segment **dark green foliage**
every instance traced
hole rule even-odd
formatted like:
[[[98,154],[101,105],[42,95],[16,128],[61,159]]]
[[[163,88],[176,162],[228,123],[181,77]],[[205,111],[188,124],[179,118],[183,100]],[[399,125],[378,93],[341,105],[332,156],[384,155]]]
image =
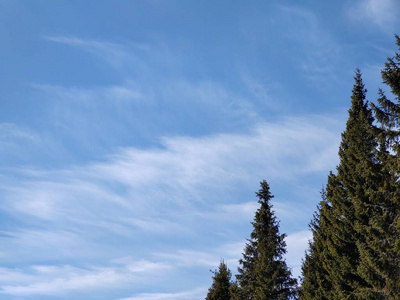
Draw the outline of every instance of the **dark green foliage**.
[[[309,244],[309,249],[306,253],[302,266],[302,271],[303,277],[299,300],[300,299],[308,300],[313,299],[318,299],[323,300],[332,298],[332,285],[327,272],[324,268],[325,262],[329,261],[326,242],[327,240],[327,236],[331,227],[329,222],[325,216],[330,213],[330,208],[325,199],[325,197],[318,207],[318,213],[314,213],[314,218],[310,224],[310,228],[313,234],[313,239]]]
[[[224,261],[221,261],[218,270],[213,271],[214,276],[213,277],[213,282],[211,287],[207,295],[206,300],[231,300],[231,294],[230,290],[231,286],[231,273]]]
[[[253,238],[253,233],[251,234],[252,238],[248,240],[243,254],[243,258],[238,261],[243,266],[238,268],[239,273],[236,277],[240,287],[239,294],[241,299],[252,299],[251,295],[254,293],[256,281],[255,270],[257,254],[257,243],[256,238]]]
[[[360,262],[360,245],[365,244],[366,232],[370,226],[369,219],[373,211],[373,204],[372,197],[376,192],[380,183],[379,166],[376,162],[377,148],[376,131],[373,125],[374,119],[366,101],[366,91],[362,82],[361,73],[357,69],[353,90],[351,107],[345,131],[342,135],[342,141],[339,151],[340,163],[337,169],[337,175],[331,174],[328,179],[327,192],[327,198],[331,204],[332,208],[331,220],[335,233],[332,237],[332,247],[333,265],[330,274],[335,292],[342,298],[357,299],[364,299],[359,293],[359,289],[371,287],[359,273],[357,269]]]
[[[385,64],[385,68],[383,69],[381,73],[383,81],[383,82],[391,88],[391,91],[398,101],[399,100],[400,92],[400,54],[396,52],[394,57],[390,57],[386,60],[388,60]],[[400,37],[397,35],[395,35],[396,41],[396,43],[400,50]],[[399,110],[397,110],[397,116],[399,116]]]
[[[232,300],[239,300],[243,299],[242,296],[241,289],[239,287],[237,282],[233,282],[230,287],[231,299]]]
[[[397,52],[394,57],[389,58],[382,72],[383,82],[389,86],[396,101],[389,100],[383,91],[379,91],[378,105],[371,104],[373,112],[368,106],[365,96],[366,91],[362,82],[360,71],[356,72],[349,117],[339,150],[340,162],[337,168],[337,175],[331,173],[328,178],[326,194],[311,225],[313,236],[302,267],[303,279],[300,299],[399,299],[400,291],[400,134],[400,56]],[[397,44],[400,48],[400,38],[396,36]]]
[[[357,269],[360,263],[360,245],[364,243],[365,239],[362,232],[366,230],[363,226],[368,226],[368,216],[371,211],[371,196],[377,189],[379,169],[376,163],[376,152],[377,145],[372,114],[365,99],[366,91],[362,82],[361,74],[358,69],[354,78],[355,82],[352,93],[352,101],[346,128],[342,136],[339,152],[340,162],[337,168],[337,174],[331,173],[328,178],[325,197],[320,206],[317,220],[312,224],[314,237],[303,265],[303,280],[305,284],[302,294],[302,299],[361,299],[358,294],[360,287],[370,287],[363,277],[359,275]]]
[[[400,168],[399,164],[400,152],[399,142],[400,116],[400,56],[397,52],[394,57],[389,58],[381,73],[383,82],[389,86],[396,101],[389,100],[383,91],[379,90],[378,106],[373,106],[375,114],[380,126],[377,132],[379,143],[379,153],[378,158],[382,166],[381,171],[382,177],[378,192],[374,196],[374,214],[370,222],[372,227],[366,233],[368,237],[365,244],[360,247],[362,256],[359,271],[372,286],[373,288],[365,291],[366,295],[379,295],[379,299],[397,299],[400,292],[400,272],[399,268],[400,264],[400,191],[399,180]],[[400,49],[400,38],[396,36],[397,45]]]
[[[241,299],[257,299],[270,300],[290,299],[294,294],[297,281],[291,277],[291,273],[282,257],[286,252],[286,245],[284,241],[285,235],[279,233],[279,223],[274,215],[270,201],[273,197],[270,193],[269,186],[266,181],[262,181],[260,190],[256,193],[259,200],[260,207],[255,214],[253,225],[253,230],[243,253],[243,257],[239,262],[241,266],[238,270],[237,280]]]

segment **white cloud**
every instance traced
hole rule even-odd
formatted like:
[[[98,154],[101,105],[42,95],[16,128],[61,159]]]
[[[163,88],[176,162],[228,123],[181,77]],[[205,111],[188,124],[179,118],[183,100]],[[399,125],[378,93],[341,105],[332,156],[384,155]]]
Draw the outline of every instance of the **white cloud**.
[[[33,141],[37,141],[38,137],[31,133],[26,130],[22,129],[18,126],[16,124],[10,123],[0,123],[0,141],[2,142],[7,139],[23,139]]]
[[[132,297],[120,299],[121,300],[169,300],[169,299],[173,300],[177,299],[184,300],[191,300],[204,299],[204,295],[208,294],[207,293],[207,288],[197,288],[192,290],[186,291],[177,292],[165,293],[145,293]]]
[[[139,285],[144,283],[150,279],[155,282],[166,272],[171,270],[170,266],[163,263],[154,262],[143,260],[136,261],[127,258],[123,260],[115,260],[114,263],[118,263],[118,266],[81,268],[69,265],[34,265],[26,270],[20,270],[1,268],[0,280],[2,284],[0,293],[8,295],[19,296],[50,295],[63,295],[75,291],[101,290],[122,287],[128,284]]]
[[[252,220],[256,211],[259,207],[259,204],[255,201],[251,201],[253,202],[248,202],[236,204],[226,204],[221,206],[220,208],[223,212],[218,212],[219,217],[225,217],[233,222],[237,221],[238,220],[248,220],[248,221]]]
[[[104,287],[106,285],[111,286],[126,280],[125,276],[116,273],[112,270],[101,270],[97,272],[86,272],[82,271],[80,275],[73,275],[71,274],[63,278],[48,279],[47,281],[43,281],[22,286],[16,285],[8,285],[2,286],[1,293],[10,295],[19,296],[48,295],[59,295],[70,291],[79,290],[87,290]]]
[[[154,253],[155,256],[169,260],[175,265],[186,267],[200,266],[209,267],[214,267],[218,265],[221,258],[221,256],[216,255],[212,253],[192,250],[179,250],[175,253]]]
[[[65,146],[64,151],[70,152],[72,148],[66,142],[77,145],[86,152],[99,153],[108,152],[110,148],[120,146],[123,140],[125,145],[135,138],[143,138],[147,141],[152,141],[160,136],[160,132],[175,133],[180,123],[188,124],[182,131],[187,134],[206,131],[217,132],[224,131],[233,132],[250,128],[262,119],[258,114],[256,109],[248,97],[241,97],[228,90],[220,84],[209,81],[189,82],[185,79],[179,79],[166,77],[160,78],[156,75],[150,79],[145,80],[138,75],[117,85],[88,88],[67,87],[41,84],[31,84],[31,86],[40,97],[41,102],[45,101],[47,114],[44,118],[50,125],[47,133],[58,147],[54,147],[59,154],[61,147]]]
[[[251,97],[258,101],[257,105],[261,106],[265,106],[274,111],[283,111],[287,109],[287,104],[280,101],[278,97],[273,96],[277,94],[276,92],[282,87],[279,83],[268,77],[266,78],[257,78],[252,75],[250,75],[248,71],[244,71],[244,74],[242,75],[242,79],[245,85],[249,91],[251,95]],[[254,118],[256,115],[253,108],[245,104],[241,105],[247,106],[249,111],[251,111]]]
[[[12,158],[19,158],[27,156],[24,151],[27,147],[32,148],[30,147],[36,148],[41,140],[38,135],[27,129],[17,125],[13,123],[0,123],[0,153],[2,153],[3,161],[12,161]]]
[[[20,269],[14,269],[6,268],[2,267],[1,269],[0,267],[0,281],[2,285],[7,285],[15,283],[24,284],[29,284],[29,282],[35,281],[35,276],[31,274],[27,273]]]
[[[139,101],[143,96],[140,90],[131,82],[129,81],[124,84],[106,87],[87,89],[47,85],[37,84],[31,84],[31,87],[37,90],[44,92],[53,97],[57,97],[62,100],[80,103],[83,107],[88,106],[92,108],[94,107],[93,102],[105,101],[109,101],[114,103],[120,101]]]
[[[394,34],[400,17],[400,5],[398,1],[394,0],[362,0],[357,2],[349,9],[347,14],[350,19],[358,21],[364,24],[373,24],[383,31],[390,34]]]
[[[156,183],[164,183],[181,188],[190,187],[197,184],[213,185],[218,182],[241,180],[266,174],[275,178],[283,179],[314,172],[322,172],[332,167],[337,160],[335,155],[339,141],[337,134],[339,121],[333,118],[317,116],[309,116],[302,118],[290,118],[280,123],[267,123],[261,124],[248,134],[224,134],[200,138],[179,137],[165,138],[162,141],[164,148],[160,149],[141,150],[127,147],[111,158],[110,162],[94,164],[85,169],[87,175],[104,180],[110,180],[132,186],[138,186]]]
[[[317,116],[310,116],[306,118],[289,118],[283,122],[261,124],[248,134],[224,134],[199,138],[179,137],[162,139],[163,148],[143,150],[132,148],[124,148],[106,161],[60,171],[40,172],[26,180],[3,186],[3,196],[7,204],[5,208],[11,214],[22,213],[58,223],[73,223],[91,226],[97,225],[111,230],[117,226],[122,230],[136,227],[146,230],[162,231],[162,227],[173,228],[178,220],[182,209],[188,213],[195,210],[196,205],[210,203],[210,189],[217,196],[230,191],[236,185],[250,185],[264,178],[269,180],[289,182],[307,174],[326,173],[335,166],[338,142],[338,121],[333,118]],[[214,203],[212,210],[227,214],[245,210],[247,216],[254,207],[237,200],[233,203],[222,197],[219,203]],[[164,212],[160,218],[161,208]]]
[[[46,36],[46,40],[78,48],[105,60],[120,70],[129,69],[124,78],[129,78],[128,83],[120,86],[91,90],[41,85],[34,85],[35,87],[70,100],[75,99],[86,102],[91,98],[96,102],[100,99],[110,98],[125,99],[140,99],[142,105],[156,104],[155,102],[162,103],[166,110],[179,118],[192,117],[192,122],[200,115],[210,120],[230,117],[237,120],[244,117],[248,123],[257,115],[257,110],[249,100],[234,93],[220,84],[211,80],[200,80],[196,82],[189,82],[186,77],[179,74],[188,66],[183,62],[185,58],[177,58],[175,54],[177,50],[173,50],[161,42],[155,42],[156,46],[151,49],[147,46],[128,42],[122,43],[84,39],[76,37],[62,36]],[[262,88],[251,88],[250,97],[259,96]],[[170,76],[153,71],[164,69]]]
[[[126,267],[130,272],[135,273],[143,274],[147,273],[151,273],[168,270],[171,269],[171,266],[164,263],[156,263],[148,261],[142,259],[142,260],[128,264]]]
[[[150,219],[141,218],[135,217],[137,218],[122,218],[120,223],[133,226],[138,228],[144,232],[159,233],[167,235],[171,232],[187,232],[187,229],[181,227],[180,223],[170,221],[155,217],[156,218],[148,218]]]
[[[115,67],[121,67],[127,63],[131,63],[140,64],[140,62],[135,55],[135,51],[148,51],[148,45],[128,43],[130,44],[122,44],[103,41],[97,40],[91,40],[83,39],[71,36],[44,36],[45,39],[56,43],[65,44],[70,46],[79,48],[83,50],[96,55],[105,60]]]
[[[327,84],[335,78],[335,71],[339,62],[342,57],[342,50],[340,46],[318,20],[314,12],[297,6],[280,5],[279,7],[283,13],[283,18],[287,19],[288,24],[293,25],[287,29],[286,34],[292,43],[296,43],[296,53],[299,53],[298,59],[300,65],[308,79],[314,82],[323,82]]]
[[[312,233],[308,229],[303,231],[296,232],[287,236],[285,240],[287,245],[287,250],[286,259],[287,263],[292,269],[292,274],[296,277],[301,276],[301,260],[304,256],[304,254],[308,246],[308,242],[312,237]]]

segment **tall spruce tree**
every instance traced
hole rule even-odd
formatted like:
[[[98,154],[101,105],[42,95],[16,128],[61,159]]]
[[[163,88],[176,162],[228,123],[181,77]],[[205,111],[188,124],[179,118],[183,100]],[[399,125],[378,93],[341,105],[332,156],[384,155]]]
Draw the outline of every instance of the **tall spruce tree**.
[[[332,227],[326,241],[328,252],[326,267],[332,285],[333,299],[358,299],[355,291],[359,288],[367,285],[364,279],[360,277],[357,271],[360,256],[358,244],[363,238],[359,231],[360,221],[365,222],[366,206],[369,202],[369,192],[377,189],[374,187],[376,171],[374,162],[376,150],[376,139],[374,134],[373,117],[366,101],[366,90],[362,81],[361,74],[357,69],[351,99],[351,106],[348,119],[339,150],[340,163],[337,168],[337,174],[330,173],[326,189],[326,197],[332,209],[327,216]]]
[[[376,213],[371,220],[372,228],[369,233],[369,238],[363,248],[359,271],[365,279],[371,284],[372,288],[366,292],[372,295],[376,295],[376,299],[397,299],[400,292],[400,188],[399,180],[400,168],[400,144],[399,140],[400,134],[400,54],[396,52],[394,57],[389,57],[381,73],[383,81],[390,89],[395,101],[388,99],[380,88],[379,93],[378,105],[373,107],[375,114],[380,126],[378,131],[379,149],[379,160],[382,165],[381,171],[382,181],[379,189],[375,196],[374,207]],[[400,38],[396,35],[396,42],[400,50]]]
[[[231,293],[230,291],[232,283],[231,282],[231,273],[224,261],[221,261],[218,270],[213,271],[214,276],[213,277],[213,282],[211,286],[207,295],[206,300],[231,300]]]
[[[370,284],[359,274],[360,256],[360,250],[365,241],[368,230],[368,216],[371,212],[372,204],[371,196],[378,190],[379,182],[379,167],[376,162],[377,154],[377,146],[376,131],[373,124],[374,118],[366,100],[366,90],[362,81],[361,72],[357,70],[354,78],[355,82],[352,93],[348,120],[346,124],[346,129],[342,134],[342,139],[339,150],[340,163],[337,167],[337,174],[330,173],[326,189],[326,200],[322,200],[319,212],[320,223],[315,226],[313,241],[306,261],[307,265],[303,265],[303,271],[304,283],[311,283],[315,285],[315,289],[321,292],[320,299],[365,299],[360,292],[363,288],[371,288]],[[306,285],[303,294],[310,293],[311,287]],[[310,278],[308,274],[313,274]]]
[[[255,214],[254,221],[252,222],[253,230],[244,250],[243,257],[239,262],[241,266],[238,269],[237,281],[239,286],[241,299],[274,300],[279,300],[290,299],[295,293],[295,289],[297,281],[291,277],[291,273],[282,257],[286,253],[285,234],[279,234],[279,223],[275,216],[270,202],[273,197],[270,192],[269,184],[265,180],[262,181],[260,190],[256,193],[260,207]]]

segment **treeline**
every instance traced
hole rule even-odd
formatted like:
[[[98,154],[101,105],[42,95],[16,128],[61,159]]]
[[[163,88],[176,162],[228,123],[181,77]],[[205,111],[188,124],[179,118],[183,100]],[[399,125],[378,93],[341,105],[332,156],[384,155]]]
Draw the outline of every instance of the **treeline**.
[[[214,272],[213,282],[205,299],[210,300],[248,299],[267,300],[300,299],[331,300],[382,299],[389,300],[400,299],[400,104],[400,53],[395,53],[394,57],[389,57],[381,73],[383,82],[391,91],[390,97],[385,94],[383,90],[379,90],[379,98],[374,102],[367,101],[365,88],[360,70],[356,69],[348,118],[339,149],[340,160],[335,172],[330,173],[320,202],[310,224],[313,236],[302,264],[302,276],[299,282],[292,277],[283,257],[286,251],[285,235],[279,233],[279,222],[274,215],[270,201],[272,197],[267,181],[261,182],[261,187],[257,194],[260,207],[255,214],[252,231],[240,260],[236,280],[232,280],[230,271],[223,260]],[[396,42],[400,50],[400,38],[396,35]]]

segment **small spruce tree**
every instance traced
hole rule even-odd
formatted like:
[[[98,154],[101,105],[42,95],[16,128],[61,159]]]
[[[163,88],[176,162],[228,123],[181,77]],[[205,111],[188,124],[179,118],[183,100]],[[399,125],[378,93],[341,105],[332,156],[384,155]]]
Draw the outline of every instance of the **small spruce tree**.
[[[239,286],[241,299],[268,300],[276,300],[291,299],[294,295],[297,281],[291,277],[291,273],[282,257],[286,253],[285,234],[279,234],[279,223],[272,210],[272,206],[271,202],[272,197],[268,183],[262,180],[260,190],[256,193],[260,207],[255,214],[254,221],[252,222],[253,230],[244,250],[243,258],[239,260],[241,267],[238,268],[237,281]]]
[[[220,263],[218,270],[212,271],[213,275],[214,273],[212,286],[211,286],[207,295],[206,300],[231,300],[231,294],[230,289],[232,284],[231,281],[231,273],[226,264],[223,260]]]

